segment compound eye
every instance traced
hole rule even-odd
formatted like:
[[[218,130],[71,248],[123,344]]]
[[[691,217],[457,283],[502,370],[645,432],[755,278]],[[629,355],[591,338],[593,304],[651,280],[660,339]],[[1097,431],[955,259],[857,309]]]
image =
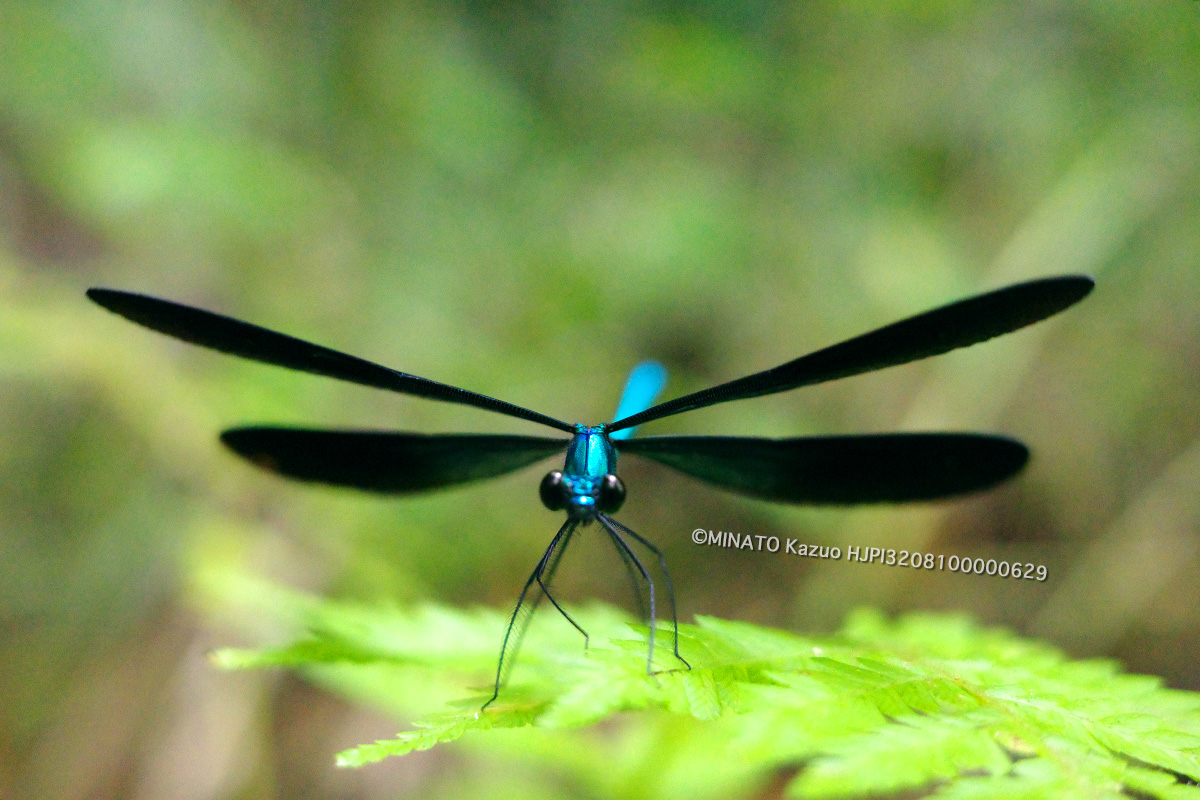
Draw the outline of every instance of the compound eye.
[[[540,498],[544,506],[551,511],[562,510],[566,505],[564,477],[563,472],[555,470],[547,474],[541,482],[539,489]]]
[[[615,512],[622,506],[626,498],[626,490],[622,481],[614,474],[607,474],[602,478],[599,491],[598,506],[599,510],[607,512]]]

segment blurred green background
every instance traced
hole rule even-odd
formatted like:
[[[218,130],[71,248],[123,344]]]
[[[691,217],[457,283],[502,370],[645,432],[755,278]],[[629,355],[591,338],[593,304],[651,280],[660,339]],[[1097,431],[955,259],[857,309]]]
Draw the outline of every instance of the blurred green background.
[[[716,407],[653,423],[643,431],[765,435],[933,429],[1000,431],[1023,439],[1035,452],[1028,471],[1000,489],[965,500],[907,508],[812,510],[739,499],[629,457],[621,465],[631,495],[621,519],[662,546],[672,566],[683,619],[702,612],[805,630],[831,630],[852,606],[958,610],[1050,640],[1077,656],[1112,656],[1181,688],[1200,689],[1200,3],[1192,2],[815,2],[577,3],[114,0],[106,3],[5,0],[0,22],[0,798],[604,797],[567,773],[451,746],[354,772],[332,767],[334,751],[393,733],[403,724],[282,674],[218,674],[203,657],[212,646],[267,641],[278,632],[197,590],[198,573],[229,563],[290,587],[373,602],[508,606],[559,522],[536,499],[545,464],[484,484],[402,501],[287,483],[238,461],[216,442],[221,428],[247,422],[543,434],[536,426],[462,407],[387,394],[223,357],[141,330],[85,301],[90,285],[132,289],[206,307],[574,421],[608,420],[628,368],[648,356],[668,365],[673,396],[769,366],[937,304],[1028,277],[1083,271],[1099,280],[1091,298],[1055,320],[970,350],[798,392]],[[696,547],[688,535],[698,527],[846,545],[898,547],[1046,564],[1050,580],[1021,582]],[[585,537],[559,572],[562,597],[630,603],[620,564],[596,537]]]

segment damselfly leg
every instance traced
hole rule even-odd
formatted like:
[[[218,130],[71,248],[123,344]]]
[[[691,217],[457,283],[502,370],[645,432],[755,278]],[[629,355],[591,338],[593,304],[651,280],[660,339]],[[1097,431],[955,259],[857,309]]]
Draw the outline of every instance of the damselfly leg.
[[[597,518],[619,550],[629,559],[641,574],[649,589],[649,626],[647,668],[648,673],[653,673],[653,654],[656,635],[656,609],[655,586],[649,572],[641,562],[618,530],[624,531],[657,556],[667,585],[673,625],[673,650],[676,657],[690,669],[690,664],[678,653],[678,627],[676,607],[673,587],[664,558],[658,549],[626,526],[603,514],[598,514]]]
[[[601,520],[615,526],[629,535],[656,556],[668,590],[668,598],[672,616],[673,634],[673,654],[690,670],[692,666],[680,655],[678,647],[678,623],[675,597],[672,580],[668,569],[665,557],[657,547],[628,527],[614,519],[601,514]],[[653,592],[653,587],[651,583],[651,592]]]
[[[617,543],[610,534],[609,538],[621,559],[624,566],[630,583],[631,591],[634,597],[639,620],[648,620],[646,604],[642,594],[638,571],[630,557]]]
[[[568,519],[556,534],[523,587],[506,629],[497,670],[493,694],[480,710],[486,709],[498,696],[501,686],[505,683],[533,615],[543,596],[547,597],[571,624],[584,636],[586,649],[589,636],[561,607],[549,593],[548,587],[572,537],[579,525],[578,521]],[[526,602],[527,594],[536,582],[538,589],[534,596]]]

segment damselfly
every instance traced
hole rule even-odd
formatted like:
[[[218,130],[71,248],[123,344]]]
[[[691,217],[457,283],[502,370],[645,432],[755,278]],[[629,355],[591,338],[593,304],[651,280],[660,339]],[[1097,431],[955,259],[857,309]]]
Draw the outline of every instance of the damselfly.
[[[265,426],[231,428],[220,435],[226,446],[262,467],[291,478],[390,493],[416,492],[502,475],[566,449],[564,469],[550,472],[540,483],[540,499],[548,509],[565,511],[567,517],[525,583],[506,629],[490,704],[498,695],[533,610],[545,597],[586,638],[587,634],[551,594],[551,581],[576,531],[598,522],[631,574],[641,604],[639,577],[648,588],[649,610],[648,672],[652,669],[656,624],[655,586],[633,543],[655,556],[666,584],[674,634],[674,656],[690,668],[679,653],[674,593],[663,555],[656,546],[611,516],[622,506],[627,490],[617,474],[618,453],[637,454],[737,493],[785,503],[848,504],[928,500],[987,488],[1016,474],[1029,458],[1027,448],[1008,437],[973,433],[904,433],[785,438],[698,436],[632,437],[636,425],[720,403],[757,397],[902,364],[987,340],[1052,316],[1084,298],[1095,284],[1085,276],[1059,276],[1017,284],[939,307],[769,369],[655,405],[654,400],[665,384],[665,370],[655,362],[643,362],[632,371],[614,421],[592,426],[570,423],[481,394],[383,367],[365,360],[211,312],[144,295],[95,287],[86,294],[98,304],[132,321],[175,338],[245,358],[405,394],[471,406],[541,424],[569,434],[570,438],[477,434],[430,434],[352,430],[320,430]]]

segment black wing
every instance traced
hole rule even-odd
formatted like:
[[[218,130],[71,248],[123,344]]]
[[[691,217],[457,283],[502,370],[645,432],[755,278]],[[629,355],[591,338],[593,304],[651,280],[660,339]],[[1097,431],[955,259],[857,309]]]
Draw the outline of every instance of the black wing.
[[[619,451],[649,458],[732,491],[777,502],[824,504],[850,504],[928,500],[984,489],[1011,477],[1025,465],[1029,454],[1026,446],[1012,439],[980,434],[931,433],[899,433],[889,434],[772,439],[741,437],[663,436],[613,441]]]
[[[220,437],[229,448],[265,469],[293,478],[386,493],[417,492],[497,476],[525,466],[564,449],[568,440],[510,435],[432,434],[346,430],[314,430],[272,427],[247,427],[227,430]]]
[[[1087,276],[1061,276],[1018,284],[950,304],[898,322],[799,358],[776,367],[659,404],[607,426],[609,433],[656,419],[720,403],[765,395],[906,363],[984,341],[1052,316],[1079,301],[1091,291],[1095,283]]]
[[[111,289],[93,288],[87,291],[88,297],[105,308],[141,325],[184,341],[245,358],[360,384],[432,399],[468,405],[573,432],[569,424],[525,408],[456,387],[390,369],[356,357],[225,316],[158,298]]]

